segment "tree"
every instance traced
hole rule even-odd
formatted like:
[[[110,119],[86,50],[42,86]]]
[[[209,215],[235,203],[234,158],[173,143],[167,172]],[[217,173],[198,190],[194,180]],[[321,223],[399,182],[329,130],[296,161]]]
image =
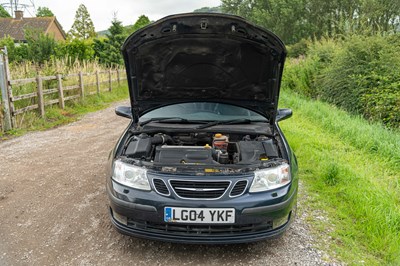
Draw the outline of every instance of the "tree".
[[[320,39],[325,36],[330,37],[342,36],[351,33],[362,33],[367,32],[371,33],[393,31],[399,31],[400,13],[400,1],[386,0],[334,0],[330,1],[322,0],[222,0],[222,10],[228,13],[242,16],[257,24],[269,29],[274,32],[283,39],[285,43],[292,44],[304,39]]]
[[[202,12],[209,13],[220,13],[222,12],[221,7],[217,6],[218,7],[204,7],[197,9],[192,12],[196,13],[200,13]]]
[[[90,15],[85,5],[81,4],[77,10],[75,15],[75,19],[73,24],[69,33],[73,38],[82,39],[88,39],[96,36],[94,25],[90,17]]]
[[[54,13],[47,7],[38,7],[36,14],[36,17],[53,17],[54,15]]]
[[[93,46],[94,53],[94,57],[102,64],[107,64],[106,51],[106,44],[105,42],[106,38],[102,36],[99,37],[94,39]]]
[[[124,31],[126,35],[129,35],[134,32],[141,28],[146,26],[151,23],[151,22],[147,16],[143,15],[141,15],[137,20],[134,25],[129,26],[125,27],[125,31]]]
[[[25,35],[27,42],[27,59],[37,62],[41,64],[51,59],[51,57],[55,55],[55,51],[57,50],[57,43],[53,37],[40,31],[39,29],[29,28],[25,30]]]
[[[275,33],[287,43],[295,43],[308,35],[308,29],[309,29],[305,15],[307,8],[306,2],[311,0],[222,0],[222,5],[221,7],[224,12],[242,16],[259,25],[270,30]]]
[[[372,31],[399,31],[400,21],[400,1],[386,0],[360,0],[361,2],[360,9],[359,9],[361,25],[374,30]]]
[[[119,21],[114,15],[114,18],[106,36],[107,37],[104,41],[95,39],[94,48],[96,52],[97,57],[100,62],[109,66],[114,65],[122,65],[123,61],[120,49],[126,37],[124,33],[124,28],[121,21]]]
[[[0,17],[6,18],[11,17],[9,13],[2,7],[4,6],[0,6]]]

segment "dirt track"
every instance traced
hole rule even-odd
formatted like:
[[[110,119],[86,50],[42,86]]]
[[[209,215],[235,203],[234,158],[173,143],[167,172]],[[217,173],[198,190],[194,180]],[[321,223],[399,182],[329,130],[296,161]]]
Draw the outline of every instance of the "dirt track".
[[[105,191],[105,164],[109,152],[128,123],[127,119],[117,117],[113,112],[114,107],[87,115],[77,122],[58,128],[42,132],[37,132],[0,143],[0,265],[108,265],[112,263],[116,265],[128,264],[141,265],[322,265],[324,254],[314,248],[313,240],[304,219],[306,214],[301,203],[303,192],[299,192],[300,203],[299,210],[300,215],[292,227],[281,239],[243,245],[209,246],[183,245],[149,241],[120,235],[112,228],[107,211],[107,199]]]

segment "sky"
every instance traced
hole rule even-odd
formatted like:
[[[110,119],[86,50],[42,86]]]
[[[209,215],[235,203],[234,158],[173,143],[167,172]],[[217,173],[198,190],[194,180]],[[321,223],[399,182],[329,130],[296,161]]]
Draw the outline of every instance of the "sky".
[[[165,16],[178,13],[191,12],[196,9],[207,6],[212,7],[220,5],[220,0],[206,0],[204,1],[192,0],[113,0],[109,1],[105,0],[19,0],[19,4],[29,4],[33,1],[36,8],[40,7],[48,7],[55,15],[65,31],[69,31],[73,23],[76,11],[80,4],[84,4],[88,9],[96,31],[104,30],[110,27],[113,18],[113,14],[116,13],[119,20],[125,25],[131,25],[137,20],[140,15],[146,15],[151,20],[157,20]],[[10,1],[5,0],[0,0],[1,3]],[[23,16],[29,16],[27,13]]]

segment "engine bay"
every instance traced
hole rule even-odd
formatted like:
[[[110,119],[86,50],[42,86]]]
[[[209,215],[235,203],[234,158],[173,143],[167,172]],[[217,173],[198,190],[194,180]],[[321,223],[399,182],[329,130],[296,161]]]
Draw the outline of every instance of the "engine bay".
[[[178,133],[162,134],[164,133],[151,134],[143,133],[131,136],[127,141],[123,150],[123,155],[130,158],[147,162],[162,166],[167,165],[177,166],[192,165],[249,165],[267,161],[281,157],[279,146],[276,139],[270,136],[264,135],[229,134],[202,132],[193,132],[191,133]]]

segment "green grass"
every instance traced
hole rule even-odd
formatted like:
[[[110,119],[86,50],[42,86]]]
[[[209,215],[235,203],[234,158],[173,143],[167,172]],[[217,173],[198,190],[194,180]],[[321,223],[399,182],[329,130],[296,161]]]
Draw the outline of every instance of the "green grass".
[[[29,131],[43,130],[55,127],[75,121],[85,114],[106,108],[113,102],[125,99],[128,99],[129,95],[127,85],[114,86],[112,92],[103,92],[99,95],[85,96],[84,100],[68,101],[64,110],[60,109],[57,105],[49,106],[45,107],[45,118],[40,118],[37,112],[28,112],[23,114],[18,117],[17,122],[18,128],[12,130],[5,133],[0,133],[0,140],[22,135]]]
[[[315,229],[330,236],[333,240],[324,244],[326,249],[347,263],[354,264],[380,265],[385,264],[400,265],[400,133],[396,131],[388,131],[378,124],[371,124],[359,117],[353,116],[330,105],[317,101],[307,99],[288,90],[283,90],[281,97],[280,107],[288,107],[293,109],[294,113],[293,118],[280,123],[287,137],[299,160],[299,174],[311,199],[306,201],[307,208],[323,210],[329,221],[311,216],[309,219]]]

